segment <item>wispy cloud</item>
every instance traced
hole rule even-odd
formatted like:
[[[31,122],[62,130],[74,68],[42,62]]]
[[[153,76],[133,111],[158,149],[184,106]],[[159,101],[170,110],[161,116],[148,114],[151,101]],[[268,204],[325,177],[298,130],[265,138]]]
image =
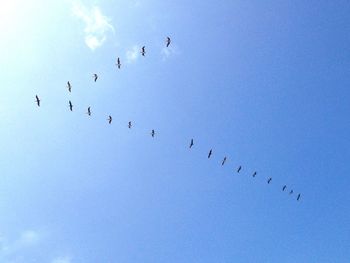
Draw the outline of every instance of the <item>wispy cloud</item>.
[[[15,256],[17,256],[20,252],[36,246],[41,240],[43,235],[38,232],[33,230],[26,230],[21,233],[18,238],[11,242],[6,239],[7,238],[1,237],[0,238],[0,258],[1,262],[6,261],[11,258],[11,259]]]
[[[81,3],[82,2],[74,1],[72,3],[72,11],[74,15],[80,19],[85,23],[85,27],[84,31],[85,35],[85,42],[88,47],[92,50],[94,50],[99,47],[107,40],[107,35],[110,31],[114,33],[114,27],[109,23],[110,19],[103,15],[99,7],[95,6],[88,8]]]
[[[168,47],[163,47],[161,51],[162,59],[165,60],[171,57],[172,56],[176,55],[180,53],[177,47],[173,45]]]
[[[55,258],[55,259],[50,262],[52,263],[70,263],[72,262],[70,257],[58,257],[60,258]]]
[[[140,53],[139,48],[137,45],[134,45],[134,46],[130,48],[130,49],[126,51],[126,57],[127,63],[131,63],[137,60],[139,56]]]

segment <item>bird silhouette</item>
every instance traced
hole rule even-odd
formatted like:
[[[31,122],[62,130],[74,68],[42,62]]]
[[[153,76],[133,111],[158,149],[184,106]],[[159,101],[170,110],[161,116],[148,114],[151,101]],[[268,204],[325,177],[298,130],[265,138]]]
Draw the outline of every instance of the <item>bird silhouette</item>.
[[[116,64],[119,70],[121,68],[121,64],[119,56],[117,59],[117,63]]]
[[[272,179],[271,177],[270,177],[267,182],[269,185]]]
[[[96,82],[98,78],[98,76],[95,72],[95,74],[93,74],[94,82]]]
[[[131,129],[132,125],[131,121],[129,121],[128,124],[128,128]]]
[[[167,37],[166,43],[166,47],[170,47],[169,46],[171,42],[171,41],[170,37]]]
[[[36,97],[36,102],[38,107],[40,107],[40,100],[37,94]]]
[[[112,116],[109,115],[108,119],[107,119],[109,124],[111,124],[112,120]]]
[[[152,128],[151,135],[154,139],[155,133],[154,128],[153,130]]]
[[[240,165],[237,170],[237,174],[238,173],[241,171],[242,167]]]
[[[287,186],[285,184],[282,189],[282,191],[286,191],[285,190]]]
[[[71,101],[69,101],[69,105],[70,111],[73,111],[73,106]]]
[[[91,109],[89,105],[87,113],[90,117],[91,115]]]
[[[146,51],[145,50],[145,46],[143,46],[141,50],[142,57],[143,56],[145,56]]]
[[[252,176],[255,177],[257,174],[257,172],[255,171]]]
[[[301,196],[301,194],[298,194],[297,199],[298,202]]]
[[[194,142],[192,138],[189,146],[189,148],[192,148],[194,144]]]
[[[212,153],[212,149],[211,148],[208,154],[208,159],[211,157]]]
[[[294,191],[292,189],[289,193],[290,195],[294,193]]]
[[[71,85],[69,81],[68,80],[67,85],[68,91],[71,92]]]
[[[223,166],[225,163],[227,159],[226,155],[222,161],[221,165]]]

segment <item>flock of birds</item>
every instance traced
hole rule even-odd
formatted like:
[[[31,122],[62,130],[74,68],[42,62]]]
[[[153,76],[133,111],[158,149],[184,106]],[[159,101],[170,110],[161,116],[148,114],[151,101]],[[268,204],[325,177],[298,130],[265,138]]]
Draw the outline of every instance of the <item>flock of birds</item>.
[[[140,52],[142,56],[146,56],[146,50],[145,46],[143,46]],[[170,37],[166,37],[166,47],[168,48],[171,43],[171,41]],[[119,57],[118,57],[116,62],[116,66],[117,66],[119,70],[121,67],[121,62]],[[67,83],[67,88],[70,93],[72,90],[72,86],[69,80]],[[36,103],[38,107],[40,107],[40,103],[41,101],[37,94],[36,97]],[[207,158],[210,159],[213,153],[213,149],[210,149],[208,153],[208,154]],[[194,145],[194,141],[193,137],[190,141],[189,148],[191,149]],[[108,123],[111,124],[113,119],[111,115],[109,115],[107,119]],[[227,160],[227,157],[225,156],[222,161],[220,165],[224,166]],[[70,111],[73,111],[73,105],[71,101],[69,99],[69,107]],[[93,74],[93,79],[95,83],[98,79],[98,76],[95,72],[95,74]],[[89,116],[91,116],[91,107],[89,106],[87,110],[88,117]],[[156,130],[152,129],[150,134],[154,139],[155,135],[155,131]],[[242,166],[241,165],[237,168],[236,172],[238,173],[242,170]],[[267,179],[267,184],[270,184],[272,180],[272,176]],[[130,120],[128,123],[128,128],[131,129],[132,127],[132,123]],[[287,185],[285,185],[281,188],[284,193],[287,188]],[[299,201],[301,197],[301,196],[300,192],[297,196],[296,200]],[[294,193],[293,189],[289,190],[289,195],[292,195]],[[256,170],[251,176],[255,178],[257,174]]]

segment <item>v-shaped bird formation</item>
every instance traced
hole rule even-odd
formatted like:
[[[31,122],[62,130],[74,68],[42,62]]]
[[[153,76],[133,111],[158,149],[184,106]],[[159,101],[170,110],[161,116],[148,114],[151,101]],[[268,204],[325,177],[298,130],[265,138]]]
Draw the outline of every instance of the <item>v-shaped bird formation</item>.
[[[41,105],[41,101],[38,95],[35,95],[35,101],[38,107],[42,106]],[[143,57],[145,57],[146,53],[146,47],[142,45],[140,52]],[[171,41],[170,37],[166,37],[165,44],[166,42],[166,48],[170,47]],[[122,64],[120,58],[118,57],[116,61],[116,66],[120,69]],[[72,92],[72,86],[70,82],[71,81],[67,81],[67,86],[68,92]],[[229,158],[225,155],[221,162],[221,166],[224,166],[228,159]],[[90,117],[92,114],[91,106],[88,106],[86,114]],[[210,149],[207,155],[208,160],[212,157],[213,153],[213,149]],[[95,73],[92,75],[94,83],[95,82],[97,82],[99,76]],[[189,149],[193,148],[195,144],[193,138],[192,138],[189,145]],[[71,101],[69,100],[68,104],[69,106],[69,110],[73,112],[73,105]],[[107,117],[108,124],[111,124],[113,119],[111,115],[108,115],[108,119]],[[152,129],[150,133],[151,137],[154,138],[156,133],[154,129]],[[240,173],[242,169],[241,165],[236,169],[236,173]],[[127,126],[130,130],[132,127],[132,123],[133,122],[129,121]],[[272,180],[272,176],[267,179],[267,184],[271,184]],[[283,193],[287,189],[287,185],[282,186],[282,191]],[[299,201],[301,197],[301,194],[299,193],[296,198],[297,201]],[[252,175],[253,179],[257,176],[257,172],[255,171]],[[289,190],[289,195],[292,195],[294,193],[293,189]]]

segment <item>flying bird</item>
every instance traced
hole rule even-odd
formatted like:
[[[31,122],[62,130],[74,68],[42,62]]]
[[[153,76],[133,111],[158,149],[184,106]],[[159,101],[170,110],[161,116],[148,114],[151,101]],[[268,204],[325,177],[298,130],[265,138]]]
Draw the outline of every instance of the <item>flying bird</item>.
[[[117,63],[116,64],[119,70],[121,68],[121,64],[119,56],[117,59]]]
[[[167,37],[166,43],[166,47],[170,47],[169,46],[171,42],[171,41],[170,37]]]
[[[212,149],[211,148],[208,154],[208,159],[211,157],[212,153]]]
[[[151,135],[154,139],[155,133],[154,128],[153,130],[152,128]]]
[[[292,189],[289,193],[290,195],[293,194],[294,191]]]
[[[189,148],[193,148],[192,147],[194,144],[194,142],[192,138],[189,146]]]
[[[72,101],[69,101],[69,105],[70,111],[73,111],[73,106],[71,102]]]
[[[96,82],[98,78],[98,76],[95,72],[95,74],[93,74],[94,82]]]
[[[131,129],[132,125],[131,121],[129,121],[128,124],[128,128]]]
[[[282,189],[282,191],[286,191],[285,190],[287,186],[285,184]]]
[[[36,102],[38,107],[40,107],[40,100],[37,94],[36,97]]]
[[[241,171],[242,167],[240,165],[237,170],[237,174],[238,173]]]
[[[112,116],[109,115],[109,118],[107,119],[109,124],[111,124],[112,120]]]
[[[269,185],[272,179],[271,177],[270,177],[267,182]]]
[[[298,194],[297,199],[298,202],[301,196],[301,194]]]
[[[90,117],[91,115],[91,109],[89,105],[87,113]]]
[[[68,80],[67,85],[68,91],[71,92],[71,85],[69,81]]]
[[[141,50],[142,57],[143,56],[145,56],[146,51],[145,50],[145,46],[143,46]]]
[[[255,171],[252,176],[255,177],[257,174],[257,172]]]
[[[224,165],[227,159],[227,157],[225,156],[222,162],[222,167]]]

